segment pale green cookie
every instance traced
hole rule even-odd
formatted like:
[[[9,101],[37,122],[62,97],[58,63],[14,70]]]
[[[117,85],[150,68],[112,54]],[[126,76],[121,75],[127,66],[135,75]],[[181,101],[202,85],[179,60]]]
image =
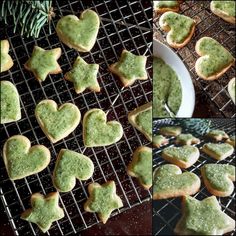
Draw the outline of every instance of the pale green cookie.
[[[235,0],[223,1],[219,1],[220,0],[216,1],[211,1],[210,7],[212,12],[221,18],[228,22],[232,24],[236,24],[235,23],[236,7]]]
[[[176,140],[176,144],[183,145],[189,145],[196,144],[200,143],[200,140],[192,135],[193,134],[181,134],[177,136]]]
[[[13,180],[21,179],[26,177],[37,173],[41,171],[47,167],[50,161],[51,156],[49,150],[45,146],[41,145],[36,145],[31,147],[31,143],[30,143],[29,139],[24,136],[20,135],[16,135],[9,138],[5,143],[3,149],[3,158],[9,178]]]
[[[221,141],[229,138],[229,137],[225,132],[225,131],[217,129],[215,130],[210,130],[206,135],[206,137],[207,139],[211,139],[213,141]]]
[[[236,95],[235,96],[236,91],[235,82],[235,78],[232,78],[229,82],[227,87],[229,94],[231,98],[235,105],[235,101]]]
[[[167,161],[180,167],[181,168],[188,168],[194,164],[198,159],[200,155],[199,151],[197,147],[189,146],[190,145],[185,145],[181,147],[169,147],[165,148],[162,152],[162,157]]]
[[[157,136],[153,136],[153,140],[152,141],[154,146],[159,148],[160,146],[165,145],[169,143],[168,139],[167,139],[162,135],[155,135]]]
[[[170,12],[166,12],[160,17],[159,22],[160,26],[164,31],[168,32],[167,37],[167,42],[171,47],[176,48],[180,48],[186,45],[190,40],[195,30],[195,21],[189,17],[174,12],[168,11]]]
[[[81,93],[87,88],[91,90],[96,92],[100,92],[100,88],[99,84],[97,80],[97,75],[99,67],[99,65],[97,64],[89,64],[84,61],[81,57],[77,57],[76,61],[74,62],[72,70],[71,70],[65,74],[65,78],[69,81],[73,82],[75,88],[76,94]]]
[[[129,165],[127,169],[128,174],[131,176],[138,178],[140,183],[145,189],[149,189],[152,185],[152,149],[148,147],[142,146],[134,150],[132,162]]]
[[[207,154],[211,157],[217,160],[223,160],[233,154],[234,149],[230,144],[226,143],[208,143],[203,145],[202,151]]]
[[[8,53],[9,53],[9,44],[8,40],[0,40],[0,57],[1,61],[0,66],[0,73],[8,70],[13,66],[13,61],[11,57]]]
[[[142,56],[136,55],[126,50],[123,50],[120,58],[119,61],[109,66],[110,71],[119,77],[125,88],[126,87],[131,85],[137,80],[145,80],[148,78],[146,70],[146,64],[147,58],[146,56]]]
[[[101,185],[97,183],[93,183],[88,186],[89,197],[87,201],[85,202],[84,207],[85,211],[90,212],[94,212],[98,213],[98,215],[101,221],[105,224],[110,216],[111,212],[117,209],[122,207],[123,205],[121,198],[116,194],[116,189],[115,182],[113,181],[109,181]]]
[[[59,194],[58,192],[54,192],[44,196],[39,193],[32,194],[31,199],[31,204],[32,208],[29,209],[22,213],[21,218],[21,219],[37,224],[37,226],[41,229],[43,233],[47,232],[50,228],[53,222],[57,221],[63,218],[64,217],[64,213],[63,209],[59,207],[58,202],[59,204]]]
[[[76,152],[64,149],[61,149],[61,150],[58,156],[53,174],[53,182],[56,189],[61,192],[66,192],[71,191],[74,187],[76,183],[76,179],[82,180],[86,180],[90,178],[91,178],[92,175],[94,170],[94,166],[92,161],[86,156]]]
[[[181,134],[182,130],[182,128],[178,126],[164,126],[162,127],[161,127],[159,131],[162,135],[167,136],[179,136],[177,135]]]
[[[45,134],[52,143],[55,143],[62,139],[66,137],[71,133],[73,132],[80,122],[81,116],[80,111],[77,106],[71,103],[65,103],[58,108],[57,104],[52,100],[43,100],[36,106],[35,113],[36,118],[41,128]]]
[[[195,194],[199,190],[201,183],[201,182],[198,176],[193,173],[187,172],[182,173],[181,169],[178,166],[170,164],[166,164],[156,168],[154,172],[153,181],[153,199],[156,200],[165,199],[169,198]]]
[[[168,11],[177,12],[179,11],[179,7],[180,1],[178,0],[167,1],[163,0],[158,0],[160,1],[156,1],[152,2],[154,3],[154,9],[156,13],[163,13]]]
[[[235,166],[231,165],[221,164],[207,164],[202,167],[201,166],[201,171],[205,185],[210,193],[216,196],[225,197],[231,195],[234,189],[234,185],[232,181],[235,181]]]
[[[235,221],[227,215],[222,211],[221,212],[221,207],[216,198],[213,196],[206,198],[201,201],[189,196],[185,196],[183,199],[182,216],[176,226],[174,231],[178,235],[222,235],[234,230],[235,225]]]
[[[19,96],[18,92],[16,88],[11,82],[7,81],[0,81],[0,124],[3,124],[16,121],[21,119],[21,113]]]
[[[64,16],[59,20],[56,27],[56,31],[59,38],[62,42],[68,46],[68,47],[73,48],[81,52],[89,52],[93,47],[96,41],[100,23],[100,20],[98,14],[94,11],[87,9],[81,13],[80,18],[74,15],[70,15]]]
[[[107,122],[107,120],[105,112],[100,109],[90,109],[92,110],[87,111],[83,119],[83,137],[84,145],[87,147],[94,147],[111,145],[112,144],[119,141],[122,138],[123,134],[123,129],[120,123],[116,121],[111,121]]]
[[[200,57],[196,62],[195,67],[197,73],[199,77],[204,79],[207,80],[214,80],[218,78],[222,75],[234,64],[235,60],[234,58],[229,51],[224,48],[221,44],[214,39],[209,37],[204,37],[197,41],[195,49],[197,53]]]
[[[152,141],[152,103],[150,102],[137,108],[132,111],[128,114],[128,119],[131,125],[133,126],[137,129],[142,133],[144,134],[146,138],[150,141]]]
[[[57,61],[61,55],[61,48],[57,48],[49,50],[44,50],[44,49],[37,46],[35,46],[32,55],[29,60],[24,64],[25,68],[33,73],[36,79],[40,82],[44,81],[48,75],[49,74],[57,74],[62,72],[62,71]]]

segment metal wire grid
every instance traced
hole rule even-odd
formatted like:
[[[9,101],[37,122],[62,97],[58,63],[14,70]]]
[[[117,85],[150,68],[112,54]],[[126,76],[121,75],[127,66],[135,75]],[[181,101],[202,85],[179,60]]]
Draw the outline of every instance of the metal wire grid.
[[[95,214],[86,213],[82,207],[87,197],[87,186],[92,182],[103,183],[108,180],[115,180],[118,194],[122,199],[124,207],[114,212],[112,216],[151,199],[151,193],[140,187],[137,181],[126,174],[126,166],[131,160],[132,153],[138,146],[150,144],[145,138],[127,122],[127,112],[152,100],[152,84],[150,78],[145,81],[138,81],[130,87],[124,89],[118,79],[112,76],[107,69],[109,65],[117,61],[123,48],[141,55],[145,54],[148,58],[147,70],[150,74],[152,70],[152,7],[149,0],[135,1],[114,1],[110,0],[78,1],[63,0],[53,2],[55,8],[56,16],[52,23],[52,32],[51,36],[46,25],[38,39],[29,39],[22,37],[18,34],[13,34],[13,24],[9,24],[1,35],[8,39],[10,43],[10,53],[14,62],[13,68],[8,72],[1,74],[1,80],[9,80],[15,84],[20,95],[22,116],[21,120],[15,123],[6,124],[1,127],[0,139],[0,146],[1,150],[6,139],[15,134],[22,134],[29,138],[32,145],[41,144],[49,148],[51,152],[52,158],[48,167],[40,173],[14,182],[9,180],[1,157],[0,160],[0,196],[11,225],[16,235],[36,235],[40,233],[39,229],[34,225],[20,219],[20,214],[30,206],[29,200],[32,193],[39,192],[45,194],[54,191],[51,178],[54,167],[56,157],[62,147],[83,153],[91,158],[95,166],[94,174],[91,179],[82,183],[78,180],[75,188],[69,192],[60,194],[60,206],[64,209],[65,217],[52,225],[47,235],[65,235],[78,232],[100,222]],[[68,71],[79,53],[67,47],[60,42],[55,32],[55,25],[62,15],[73,14],[77,15],[87,8],[93,9],[100,15],[101,23],[97,40],[92,52],[80,54],[89,63],[99,63],[100,67],[98,78],[102,90],[99,94],[89,91],[76,95],[72,84],[63,79],[63,74],[50,76],[40,85],[31,74],[22,67],[31,54],[34,45],[38,45],[46,49],[61,47],[62,53],[59,62],[64,73]],[[45,136],[38,125],[34,115],[35,105],[43,99],[53,99],[59,104],[71,102],[79,106],[82,116],[87,110],[97,107],[107,112],[108,120],[116,119],[123,124],[124,136],[120,141],[106,148],[85,148],[82,139],[82,128],[81,123],[71,135],[56,144],[52,145]]]
[[[173,230],[181,216],[181,198],[174,198],[170,199],[164,200],[159,200],[153,201],[153,235],[173,235]],[[192,172],[196,174],[201,177],[200,169],[204,164],[211,163],[231,164],[235,166],[235,153],[229,157],[222,161],[216,161],[205,154],[201,151],[202,146],[205,142],[203,137],[199,137],[202,143],[193,146],[200,148],[200,153],[201,153],[199,160],[191,167],[186,170]],[[231,135],[235,135],[235,123],[234,119],[212,119],[211,129],[218,128],[224,130],[227,134]],[[231,196],[223,198],[217,197],[223,211],[228,215],[234,219],[235,217],[235,191]],[[171,137],[169,140],[169,144],[158,149],[154,149],[153,154],[153,169],[160,165],[169,163],[162,159],[160,155],[163,149],[169,146],[174,146],[175,137]],[[193,196],[200,200],[201,200],[212,195],[208,191],[201,180],[201,188],[199,192]],[[157,134],[160,126],[164,126],[169,125],[174,123],[169,119],[161,120],[155,120],[154,125],[155,134]],[[234,235],[236,231],[234,231],[227,235]],[[182,133],[188,133],[188,130],[183,130]]]
[[[204,93],[209,100],[214,104],[213,109],[217,111],[217,116],[215,111],[215,116],[221,117],[235,117],[235,106],[230,97],[228,92],[227,87],[229,80],[235,77],[235,65],[230,68],[220,79],[213,81],[206,81],[198,77],[195,70],[195,62],[199,57],[195,51],[195,47],[197,40],[204,36],[208,36],[214,38],[219,42],[235,56],[235,26],[222,20],[222,19],[213,14],[210,9],[210,0],[200,1],[187,0],[189,1],[183,1],[180,6],[180,13],[188,16],[194,19],[197,23],[195,33],[190,42],[184,47],[180,49],[173,49],[183,61],[189,70],[195,87],[199,87],[200,92]],[[154,13],[153,25],[154,29],[154,37],[168,45],[165,40],[166,35],[160,27],[158,21],[159,23],[159,17]],[[203,101],[204,103],[207,101]]]

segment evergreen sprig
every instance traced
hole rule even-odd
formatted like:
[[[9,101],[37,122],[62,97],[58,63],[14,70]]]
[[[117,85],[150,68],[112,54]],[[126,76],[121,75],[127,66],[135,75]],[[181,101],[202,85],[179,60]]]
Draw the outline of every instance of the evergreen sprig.
[[[14,25],[14,33],[19,29],[21,34],[27,37],[31,36],[37,38],[42,28],[46,22],[49,22],[49,32],[50,30],[50,23],[51,19],[54,15],[52,4],[52,0],[38,0],[34,1],[30,0],[2,0],[1,5],[0,20],[3,20],[7,25],[7,20],[8,16],[12,16]]]

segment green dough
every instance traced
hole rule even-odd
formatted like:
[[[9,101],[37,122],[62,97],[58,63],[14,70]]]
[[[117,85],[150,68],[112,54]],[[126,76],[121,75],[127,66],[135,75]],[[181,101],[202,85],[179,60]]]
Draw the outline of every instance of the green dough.
[[[176,139],[176,143],[181,144],[188,144],[190,145],[195,143],[199,143],[200,141],[200,140],[196,138],[191,134],[181,134],[179,135],[178,135]]]
[[[89,185],[89,197],[86,203],[85,204],[85,210],[92,212],[96,212],[99,214],[99,218],[101,219],[103,223],[106,223],[112,211],[119,208],[123,206],[122,202],[120,198],[116,193],[116,189],[114,181],[109,181],[102,185],[100,185],[97,183],[93,183]]]
[[[49,164],[50,158],[50,154],[49,150],[45,147],[41,145],[36,145],[31,147],[30,141],[25,136],[17,135],[8,139],[4,145],[3,155],[6,168],[10,179],[12,180],[21,179],[28,176],[39,172],[43,170]]]
[[[217,190],[220,191],[228,191],[231,186],[232,186],[232,181],[227,177],[230,176],[234,176],[235,178],[235,168],[233,165],[219,164],[207,164],[203,166],[202,169],[203,170],[207,180],[212,188]]]
[[[80,18],[74,15],[68,15],[61,18],[58,22],[56,27],[56,31],[60,40],[68,46],[82,52],[87,52],[91,50],[95,44],[99,28],[100,22],[99,16],[98,16],[96,12],[88,9],[82,12]]]
[[[76,61],[74,62],[72,70],[68,72],[65,74],[65,78],[70,81],[73,82],[76,92],[76,93],[80,93],[84,91],[87,88],[94,91],[98,92],[100,91],[100,87],[97,80],[97,75],[99,67],[99,65],[97,64],[87,64],[81,57],[77,57]]]
[[[44,196],[38,193],[33,194],[31,197],[31,202],[32,208],[27,210],[26,211],[22,213],[21,218],[30,222],[37,224],[38,226],[42,231],[44,233],[49,230],[49,229],[54,221],[58,221],[64,217],[64,213],[62,208],[60,208],[58,204],[59,200],[59,194],[56,192],[52,193],[51,193],[44,197]]]
[[[123,82],[124,86],[128,86],[134,83],[136,79],[143,80],[147,79],[146,64],[146,60],[147,60],[146,56],[142,56],[136,55],[126,50],[123,50],[120,58],[118,62],[115,63],[110,66],[110,70],[115,74],[120,77],[121,81]]]
[[[191,161],[192,157],[192,155],[199,151],[198,150],[196,147],[195,147],[187,145],[180,147],[168,147],[163,150],[162,155],[168,155],[170,159],[171,158],[175,160],[179,160],[182,161],[187,162]]]
[[[183,216],[177,225],[181,229],[184,231],[188,230],[189,235],[222,235],[224,231],[232,227],[234,220],[221,211],[221,208],[217,200],[214,196],[203,199],[205,200],[200,201],[190,196],[186,196],[185,199],[183,211]]]
[[[221,156],[228,152],[232,150],[233,148],[230,144],[226,143],[206,143],[208,144],[204,144],[204,148],[206,148],[214,153],[218,156]]]
[[[161,8],[171,7],[175,7],[179,6],[179,4],[177,0],[167,1],[162,0],[158,1],[154,1],[156,7]]]
[[[202,75],[206,78],[217,74],[223,70],[231,64],[234,60],[234,58],[229,51],[228,51],[218,42],[212,38],[208,37],[204,37],[199,40],[196,47],[197,47],[198,55],[200,52],[201,58],[198,59],[197,63],[197,67],[201,75]]]
[[[48,74],[56,74],[61,72],[61,69],[57,61],[61,54],[61,49],[57,48],[49,50],[44,50],[44,49],[37,46],[35,46],[31,57],[26,63],[25,65],[26,69],[27,69],[33,72],[36,78],[40,81],[45,81],[46,78]]]
[[[153,194],[163,194],[174,193],[179,191],[183,191],[192,186],[197,184],[200,182],[198,176],[193,173],[187,172],[181,173],[181,172],[180,168],[174,165],[170,164],[166,164],[159,167],[155,170],[153,180]]]
[[[83,138],[85,146],[89,147],[104,146],[110,145],[114,143],[119,141],[123,135],[123,129],[120,123],[116,121],[113,121],[107,122],[106,116],[105,112],[100,109],[90,109],[85,115],[83,119]]]
[[[235,17],[235,10],[236,8],[235,1],[233,0],[229,1],[212,1],[212,3],[214,7],[215,8],[222,11],[228,15],[234,17]]]
[[[164,13],[160,19],[161,24],[170,27],[171,31],[168,34],[168,36],[171,41],[171,42],[179,44],[183,43],[189,36],[195,23],[194,20],[189,17],[173,12],[169,11],[171,12],[168,12]]]
[[[54,143],[62,139],[71,133],[76,128],[80,121],[81,116],[78,107],[71,103],[66,103],[62,105],[58,108],[56,103],[52,100],[42,100],[36,107],[35,111],[36,117],[41,127],[48,138]]]
[[[62,192],[66,192],[71,191],[74,187],[76,183],[75,177],[76,178],[80,180],[85,180],[89,179],[92,175],[94,170],[94,166],[92,161],[86,156],[70,150],[62,149],[59,154],[54,171],[53,178],[54,185],[58,190]]]
[[[21,113],[19,96],[18,92],[16,88],[11,82],[7,81],[0,81],[0,123],[3,124],[16,121],[20,119],[21,119]]]
[[[182,89],[180,81],[177,76],[174,70],[161,59],[154,56],[153,61],[153,116],[154,118],[161,117],[168,117],[170,116],[166,109],[165,109],[164,105],[167,104],[170,110],[176,115],[180,107],[182,100]]]
[[[13,62],[11,56],[7,53],[9,53],[9,44],[8,40],[0,40],[0,73],[8,70],[13,66]]]
[[[147,147],[140,147],[134,152],[133,159],[128,168],[129,172],[130,172],[134,173],[130,175],[137,177],[142,185],[147,187],[148,189],[152,184],[152,149]]]

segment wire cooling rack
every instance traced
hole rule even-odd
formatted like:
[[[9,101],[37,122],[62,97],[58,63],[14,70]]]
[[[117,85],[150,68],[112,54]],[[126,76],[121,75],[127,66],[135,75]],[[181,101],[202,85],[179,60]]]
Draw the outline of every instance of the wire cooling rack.
[[[20,37],[19,33],[13,34],[13,26],[11,22],[3,31],[1,27],[1,37],[9,39],[10,45],[10,54],[13,58],[14,64],[10,71],[1,74],[1,80],[9,80],[15,84],[20,94],[22,118],[20,121],[1,126],[0,141],[1,150],[6,139],[12,135],[23,134],[31,140],[32,145],[39,144],[44,145],[50,149],[52,156],[49,166],[43,171],[38,174],[13,182],[9,180],[1,157],[0,160],[0,196],[12,228],[16,235],[36,235],[40,233],[39,229],[34,225],[20,219],[20,214],[26,209],[30,207],[30,197],[32,193],[38,192],[45,194],[55,191],[51,179],[56,157],[61,148],[66,148],[83,153],[91,158],[95,166],[94,176],[89,180],[82,182],[78,181],[75,188],[69,192],[60,194],[60,206],[64,209],[65,217],[52,225],[47,235],[65,235],[78,232],[100,222],[95,214],[84,212],[83,205],[88,196],[87,187],[89,183],[95,182],[103,183],[108,180],[115,180],[118,194],[122,199],[124,207],[116,211],[111,215],[115,215],[151,199],[151,193],[140,187],[137,181],[126,174],[126,166],[131,160],[132,153],[138,146],[150,144],[145,137],[132,127],[128,122],[127,116],[128,112],[152,100],[152,84],[150,79],[143,81],[138,81],[130,87],[122,88],[121,82],[108,71],[108,66],[118,60],[123,48],[140,55],[144,54],[148,57],[147,68],[148,72],[152,73],[152,6],[149,0],[136,1],[90,0],[83,1],[73,0],[52,1],[56,15],[52,22],[52,33],[50,35],[46,24],[38,39]],[[34,114],[35,105],[44,99],[53,99],[59,104],[71,102],[77,105],[83,116],[90,108],[100,108],[108,113],[108,120],[118,120],[122,124],[124,131],[124,137],[118,142],[105,148],[85,148],[82,139],[82,128],[81,123],[75,131],[66,138],[54,145],[50,143],[39,127]],[[63,79],[63,74],[49,76],[43,84],[38,83],[31,73],[24,69],[23,65],[28,59],[32,52],[34,45],[38,45],[46,49],[61,47],[62,53],[59,62],[64,73],[70,69],[78,54],[89,63],[100,63],[98,79],[102,89],[100,93],[95,93],[87,90],[81,94],[76,94],[72,84]],[[69,48],[60,42],[55,32],[56,24],[62,15],[73,14],[79,16],[81,12],[88,8],[92,9],[100,15],[101,23],[96,44],[90,53],[78,53],[74,50]]]
[[[222,77],[217,80],[211,81],[206,81],[198,77],[195,70],[195,62],[199,57],[195,51],[196,42],[202,37],[207,36],[214,38],[219,42],[235,56],[235,26],[222,20],[222,19],[213,14],[210,9],[210,1],[208,0],[203,1],[189,0],[187,1],[183,1],[180,6],[180,14],[183,14],[192,18],[197,22],[195,33],[189,43],[184,47],[180,49],[173,49],[183,61],[189,70],[196,90],[197,98],[196,96],[197,102],[207,104],[211,110],[208,112],[212,114],[212,117],[235,117],[235,106],[230,97],[227,88],[229,80],[235,77],[235,65],[230,68]],[[154,13],[153,25],[154,31],[154,38],[168,45],[165,39],[166,35],[160,27],[159,24],[159,16]],[[197,101],[201,98],[204,101]]]
[[[172,198],[165,200],[157,200],[153,201],[153,235],[173,235],[173,230],[181,216],[181,198]],[[201,143],[193,146],[200,148],[200,156],[199,160],[191,167],[186,170],[192,172],[196,174],[201,178],[200,168],[205,164],[209,163],[213,163],[230,164],[235,166],[235,153],[229,157],[222,161],[216,161],[205,154],[201,152],[201,148],[205,142],[203,137],[197,137],[201,139]],[[231,135],[235,135],[235,119],[211,119],[212,121],[211,129],[215,128],[224,130],[227,134]],[[216,198],[218,199],[223,211],[228,215],[234,219],[235,217],[235,191],[231,196],[222,198],[218,197]],[[174,146],[175,137],[171,137],[169,140],[169,144],[158,149],[154,149],[153,154],[153,167],[154,169],[160,165],[169,163],[161,158],[161,154],[162,150],[168,146]],[[170,119],[162,119],[158,120],[155,120],[153,125],[154,131],[154,135],[158,133],[159,127],[173,124],[173,121]],[[205,187],[202,181],[201,188],[199,192],[193,196],[200,200],[201,200],[207,197],[212,196]],[[188,130],[183,130],[182,133],[188,133]],[[235,231],[227,235],[234,235]]]

